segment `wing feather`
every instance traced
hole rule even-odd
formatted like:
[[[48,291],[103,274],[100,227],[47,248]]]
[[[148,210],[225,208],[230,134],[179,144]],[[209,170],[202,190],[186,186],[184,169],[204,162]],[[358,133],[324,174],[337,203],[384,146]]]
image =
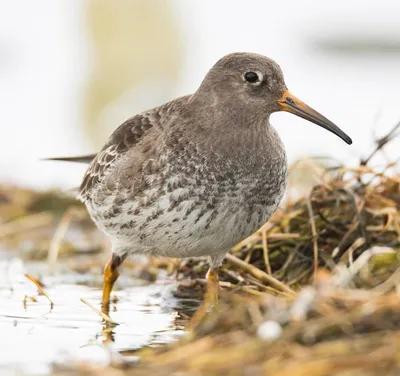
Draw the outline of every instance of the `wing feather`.
[[[175,111],[183,105],[190,96],[184,96],[166,104],[143,113],[133,116],[116,129],[100,152],[96,156],[89,166],[84,176],[80,189],[79,198],[83,201],[90,199],[91,193],[94,187],[101,182],[110,171],[112,167],[127,151],[133,147],[151,130],[156,128],[161,132],[164,126],[171,126],[171,119],[175,118]]]
[[[107,174],[109,170],[126,152],[128,150],[138,142],[149,129],[153,127],[148,114],[139,114],[129,119],[125,122],[113,133],[108,141],[101,151],[96,156],[90,165],[84,176],[80,189],[79,197],[84,201],[90,198],[90,193],[93,187],[102,181],[102,180]]]

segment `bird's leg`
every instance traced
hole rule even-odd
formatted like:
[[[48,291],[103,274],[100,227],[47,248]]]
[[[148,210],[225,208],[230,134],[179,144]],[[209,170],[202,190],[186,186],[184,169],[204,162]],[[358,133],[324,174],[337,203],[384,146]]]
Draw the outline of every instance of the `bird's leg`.
[[[207,274],[207,283],[206,292],[203,303],[207,304],[211,309],[218,301],[219,279],[219,271],[220,267],[213,267],[215,268],[210,268]]]
[[[202,303],[196,312],[191,319],[187,329],[193,330],[201,321],[212,308],[218,303],[219,281],[219,270],[224,256],[221,257],[211,257],[210,269],[208,270],[206,278],[207,278],[206,292]]]
[[[118,269],[125,259],[126,255],[119,256],[113,253],[111,259],[106,265],[104,271],[104,276],[102,300],[102,311],[107,315],[109,314],[110,296],[114,283],[118,279],[119,275]]]

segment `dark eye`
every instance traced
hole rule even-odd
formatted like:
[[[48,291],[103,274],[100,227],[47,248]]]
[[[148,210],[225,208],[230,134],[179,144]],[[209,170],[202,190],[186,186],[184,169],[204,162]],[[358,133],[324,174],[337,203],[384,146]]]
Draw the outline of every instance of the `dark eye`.
[[[254,72],[247,72],[246,74],[245,72],[244,78],[245,78],[247,82],[251,83],[255,83],[260,81],[258,74]]]

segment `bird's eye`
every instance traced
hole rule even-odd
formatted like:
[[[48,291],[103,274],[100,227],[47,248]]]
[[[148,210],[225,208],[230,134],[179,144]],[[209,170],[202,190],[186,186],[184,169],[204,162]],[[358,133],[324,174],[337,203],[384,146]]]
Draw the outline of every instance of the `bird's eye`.
[[[260,79],[258,74],[254,72],[246,72],[244,76],[245,80],[250,83],[256,83],[260,81]]]

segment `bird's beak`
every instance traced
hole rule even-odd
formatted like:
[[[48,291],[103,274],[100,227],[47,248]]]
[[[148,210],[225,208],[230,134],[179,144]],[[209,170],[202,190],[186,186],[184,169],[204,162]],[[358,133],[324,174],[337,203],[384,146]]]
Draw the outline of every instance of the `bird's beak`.
[[[348,144],[352,144],[352,139],[337,126],[325,117],[310,107],[290,93],[287,89],[283,95],[278,101],[278,103],[283,111],[287,111],[312,122],[322,127],[338,136]]]

